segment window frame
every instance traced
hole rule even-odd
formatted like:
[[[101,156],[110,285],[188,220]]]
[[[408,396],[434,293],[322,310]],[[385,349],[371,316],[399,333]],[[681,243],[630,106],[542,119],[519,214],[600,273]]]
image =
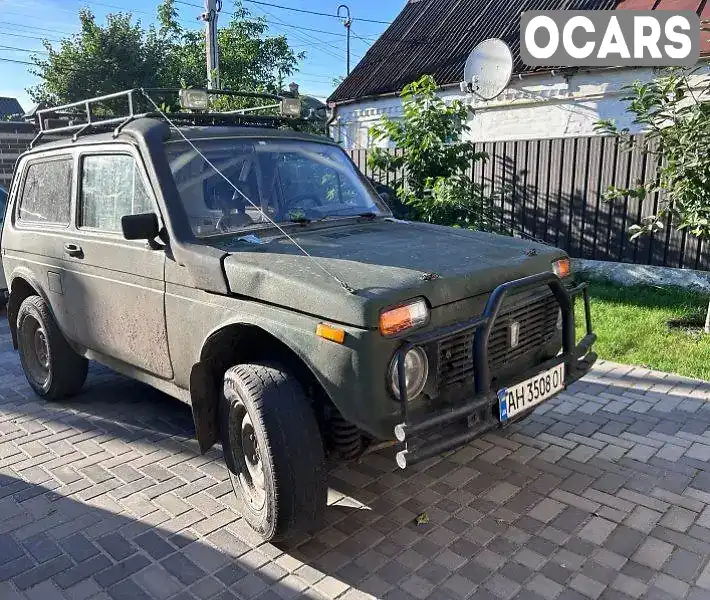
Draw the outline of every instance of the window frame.
[[[73,224],[77,232],[85,234],[91,234],[101,236],[109,236],[114,239],[123,241],[127,243],[132,242],[124,238],[121,230],[116,231],[94,227],[89,227],[82,224],[82,215],[83,199],[82,195],[84,164],[85,158],[91,156],[130,156],[133,160],[153,211],[158,216],[159,228],[163,228],[163,221],[154,190],[140,154],[134,147],[127,144],[109,144],[80,149],[77,156],[76,183],[76,197]],[[139,241],[133,241],[138,243],[143,244]]]
[[[77,168],[74,154],[71,150],[63,149],[54,152],[31,157],[24,162],[12,209],[12,223],[18,229],[37,231],[66,231],[72,229],[74,221],[74,211],[77,180]],[[69,217],[67,223],[61,223],[50,221],[45,222],[39,221],[29,221],[21,217],[20,212],[28,179],[30,167],[59,160],[69,160],[72,168],[69,196]],[[8,190],[7,202],[11,200],[10,191]],[[7,207],[5,214],[7,218]]]

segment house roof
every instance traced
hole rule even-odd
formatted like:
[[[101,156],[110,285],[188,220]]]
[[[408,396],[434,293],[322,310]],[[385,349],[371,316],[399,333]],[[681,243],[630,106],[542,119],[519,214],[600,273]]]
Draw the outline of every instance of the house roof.
[[[24,111],[16,98],[8,97],[0,97],[0,119],[4,118],[8,116],[13,116],[17,115],[18,117],[23,114]]]
[[[704,18],[710,18],[710,3],[703,0],[409,0],[402,12],[373,45],[355,68],[327,100],[334,102],[340,102],[395,92],[425,74],[432,74],[440,85],[460,83],[467,57],[476,45],[487,38],[498,37],[506,41],[513,51],[515,75],[540,70],[525,66],[520,55],[520,13],[531,10],[571,10],[652,9],[695,10]],[[703,36],[702,53],[710,54],[710,41]]]

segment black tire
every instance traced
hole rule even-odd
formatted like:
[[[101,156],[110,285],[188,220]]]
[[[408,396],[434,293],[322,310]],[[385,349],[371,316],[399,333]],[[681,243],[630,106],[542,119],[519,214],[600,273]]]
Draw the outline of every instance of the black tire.
[[[88,369],[88,361],[76,353],[69,345],[57,325],[45,301],[40,296],[30,296],[23,301],[19,309],[17,319],[17,334],[19,354],[24,373],[32,389],[42,398],[52,401],[73,395],[79,391],[86,380]]]
[[[266,541],[284,541],[295,534],[307,532],[316,525],[324,513],[327,501],[327,478],[325,456],[320,433],[314,413],[306,395],[297,381],[277,364],[241,364],[231,368],[225,373],[221,410],[221,430],[223,450],[240,512],[252,528]],[[257,445],[252,452],[252,439]]]

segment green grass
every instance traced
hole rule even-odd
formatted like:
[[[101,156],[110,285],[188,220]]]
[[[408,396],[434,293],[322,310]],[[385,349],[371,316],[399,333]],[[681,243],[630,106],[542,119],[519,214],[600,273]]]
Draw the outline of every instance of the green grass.
[[[668,328],[668,320],[692,318],[703,323],[708,301],[708,296],[677,288],[663,288],[652,286],[623,287],[608,283],[592,281],[590,287],[593,327],[598,337],[595,350],[602,359],[645,367],[695,378],[710,380],[710,335],[697,330]],[[580,301],[577,312],[578,340],[583,334],[583,312]]]

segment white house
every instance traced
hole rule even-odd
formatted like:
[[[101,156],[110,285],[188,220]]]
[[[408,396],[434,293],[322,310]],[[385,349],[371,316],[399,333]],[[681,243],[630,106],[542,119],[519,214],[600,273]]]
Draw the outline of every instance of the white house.
[[[583,10],[663,9],[667,8],[696,10],[703,20],[710,18],[710,2],[693,0],[409,0],[399,16],[370,49],[363,59],[328,100],[334,115],[330,133],[346,148],[365,149],[371,144],[367,130],[385,114],[395,117],[401,114],[401,103],[398,92],[403,86],[425,74],[432,74],[442,88],[441,97],[466,100],[474,109],[470,123],[472,140],[501,141],[593,135],[597,120],[614,118],[621,127],[633,128],[630,116],[620,100],[624,87],[636,81],[650,79],[655,71],[650,68],[553,69],[531,69],[522,63],[519,52],[520,14],[522,10],[578,9]],[[494,101],[484,102],[462,93],[459,88],[466,59],[477,43],[491,37],[498,37],[508,41],[514,56],[514,76],[508,89]],[[701,46],[704,58],[710,55],[709,33],[704,35]]]

